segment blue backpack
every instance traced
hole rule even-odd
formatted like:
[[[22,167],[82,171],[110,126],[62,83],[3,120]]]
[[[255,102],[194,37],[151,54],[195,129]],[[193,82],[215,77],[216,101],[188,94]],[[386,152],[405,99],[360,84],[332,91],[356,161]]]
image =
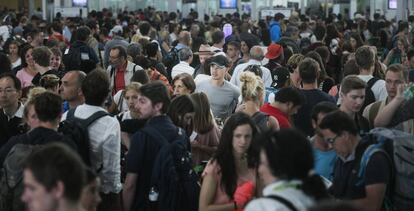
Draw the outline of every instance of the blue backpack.
[[[364,185],[364,177],[367,165],[372,155],[378,152],[386,154],[392,165],[393,170],[391,183],[387,188],[388,193],[384,202],[386,210],[414,210],[414,135],[409,134],[399,130],[383,128],[373,128],[367,136],[363,138],[364,143],[369,145],[363,153],[359,165],[356,165],[355,169],[358,175],[357,185]]]
[[[141,130],[146,134],[154,138],[162,144],[156,157],[151,177],[151,182],[149,196],[150,201],[155,210],[172,210],[189,211],[198,210],[198,204],[200,188],[199,179],[197,174],[192,168],[192,162],[189,141],[184,130],[178,127],[178,134],[174,141],[170,143],[161,135],[157,129],[150,127],[146,127]]]

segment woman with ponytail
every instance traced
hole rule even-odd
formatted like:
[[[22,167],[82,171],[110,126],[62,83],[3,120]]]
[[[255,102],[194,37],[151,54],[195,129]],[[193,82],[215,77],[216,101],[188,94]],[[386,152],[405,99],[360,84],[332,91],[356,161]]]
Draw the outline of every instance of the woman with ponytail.
[[[302,133],[293,129],[283,129],[277,132],[269,132],[261,136],[260,140],[260,158],[259,173],[260,177],[266,186],[263,191],[263,197],[250,202],[245,209],[245,211],[283,210],[290,211],[304,211],[308,209],[318,201],[325,199],[328,195],[326,188],[320,177],[313,173],[314,162],[311,144]]]

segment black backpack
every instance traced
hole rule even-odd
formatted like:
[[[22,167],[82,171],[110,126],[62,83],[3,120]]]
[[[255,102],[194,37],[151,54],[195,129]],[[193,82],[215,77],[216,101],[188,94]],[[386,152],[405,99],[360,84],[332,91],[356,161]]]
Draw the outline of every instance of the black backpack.
[[[171,71],[173,67],[179,63],[180,62],[178,54],[179,50],[178,50],[174,47],[165,55],[163,59],[163,63],[168,71]]]
[[[308,49],[309,47],[309,45],[310,47],[312,43],[311,41],[311,37],[313,36],[312,32],[310,35],[305,37],[301,37],[299,44],[299,46],[302,51]]]
[[[12,211],[25,210],[24,204],[20,199],[22,194],[24,190],[24,186],[22,182],[23,178],[23,166],[26,159],[34,152],[40,149],[43,145],[35,145],[17,144],[11,149],[3,163],[2,168],[0,172],[0,211]],[[29,139],[29,135],[27,133],[23,135],[23,139]]]
[[[154,138],[162,144],[156,157],[152,171],[149,195],[150,204],[154,207],[158,207],[159,211],[168,210],[172,210],[189,211],[198,210],[198,204],[200,188],[199,179],[197,174],[192,168],[192,163],[191,154],[189,151],[189,141],[185,133],[186,132],[179,127],[177,137],[170,143],[159,133],[157,129],[150,127],[146,127],[141,130],[146,134]]]
[[[73,108],[68,111],[66,118],[63,122],[60,123],[58,130],[60,132],[75,143],[78,149],[80,156],[87,166],[91,166],[90,155],[90,143],[88,130],[88,126],[89,126],[98,119],[110,114],[104,111],[100,111],[96,112],[88,118],[84,119],[76,118],[74,115],[76,108]],[[99,172],[99,168],[97,171]]]
[[[376,102],[376,99],[374,94],[371,88],[372,88],[375,83],[379,80],[379,78],[373,77],[367,83],[365,94],[365,99],[362,107],[360,111],[360,114],[362,114],[366,106],[370,105],[372,103]]]
[[[68,47],[65,51],[63,56],[62,57],[62,61],[65,67],[65,69],[70,70],[80,70],[86,72],[84,73],[88,73],[92,70],[96,68],[96,64],[90,57],[89,52],[85,51],[84,53],[81,49],[82,48],[87,48],[82,46],[80,47]],[[82,54],[88,54],[89,59],[85,58],[82,58]]]

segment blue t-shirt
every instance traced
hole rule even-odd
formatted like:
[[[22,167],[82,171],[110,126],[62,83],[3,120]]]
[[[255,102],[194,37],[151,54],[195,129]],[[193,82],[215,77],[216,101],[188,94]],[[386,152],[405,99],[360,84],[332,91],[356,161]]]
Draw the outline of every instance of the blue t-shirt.
[[[332,176],[334,164],[337,157],[335,152],[334,150],[324,151],[318,150],[320,149],[313,148],[314,157],[315,161],[315,171],[317,174],[322,176],[331,181],[332,181]]]

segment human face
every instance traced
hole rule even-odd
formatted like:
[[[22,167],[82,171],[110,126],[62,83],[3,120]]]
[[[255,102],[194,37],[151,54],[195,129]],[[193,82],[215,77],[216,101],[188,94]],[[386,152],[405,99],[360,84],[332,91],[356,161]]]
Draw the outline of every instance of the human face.
[[[356,39],[355,39],[351,37],[350,39],[350,43],[353,48],[355,49],[357,45],[357,43]]]
[[[410,58],[409,57],[408,66],[410,69],[414,69],[414,56]]]
[[[360,110],[363,105],[365,97],[365,89],[355,89],[357,90],[352,90],[346,94],[340,93],[342,98],[341,107],[345,109],[347,113],[350,112],[356,113],[360,111]]]
[[[226,73],[227,68],[223,68],[214,64],[213,63],[210,67],[211,72],[211,76],[213,80],[224,80],[224,77]]]
[[[239,56],[239,51],[236,47],[232,45],[228,45],[227,50],[227,52],[226,53],[228,58],[234,58],[238,56]]]
[[[28,110],[26,118],[26,122],[30,129],[33,129],[39,127],[39,120],[35,111],[34,105],[33,104],[29,104]]]
[[[78,87],[77,77],[76,73],[72,72],[67,72],[69,73],[66,73],[62,79],[61,78],[62,83],[60,86],[59,91],[62,98],[62,99],[70,102],[75,100],[79,97],[80,87]]]
[[[139,97],[139,93],[135,90],[131,89],[125,92],[125,99],[128,105],[129,110],[133,112],[139,112],[135,109],[135,105],[137,102]]]
[[[156,109],[152,103],[152,101],[148,98],[142,95],[139,95],[137,103],[135,104],[135,108],[140,114],[139,120],[140,119],[148,119],[156,115],[157,114],[157,110]]]
[[[18,101],[20,97],[21,93],[21,91],[15,89],[14,82],[11,78],[7,77],[5,77],[0,79],[0,107],[3,108],[9,108],[18,105]]]
[[[52,69],[58,70],[61,64],[61,57],[56,55],[52,55],[51,57],[51,61],[50,64]]]
[[[388,95],[389,98],[391,99],[395,97],[397,93],[398,87],[399,85],[404,83],[403,76],[402,78],[402,73],[397,73],[390,71],[388,71],[385,76],[386,88]]]
[[[30,66],[34,66],[34,61],[32,55],[33,49],[30,49],[26,52],[25,57],[26,63]]]
[[[17,55],[18,53],[18,46],[14,44],[10,44],[12,45],[9,45],[9,51],[11,55]]]
[[[397,41],[397,47],[400,51],[404,52],[405,50],[405,48],[402,42],[401,41]]]
[[[293,115],[297,113],[301,106],[299,105],[294,105],[294,104],[290,102],[289,104],[288,102],[288,115]]]
[[[261,150],[260,155],[260,162],[258,170],[260,177],[264,183],[266,185],[270,184],[275,181],[276,178],[275,178],[271,172],[266,154],[264,150]]]
[[[244,54],[249,54],[249,48],[246,43],[247,42],[242,41],[241,44],[241,52]]]
[[[26,204],[29,211],[50,211],[57,210],[58,204],[58,200],[56,196],[56,192],[53,187],[52,190],[48,191],[46,189],[43,185],[38,182],[30,170],[26,169],[24,171],[24,177],[23,181],[24,185],[24,191],[20,199]]]
[[[211,55],[207,54],[200,54],[199,57],[200,63],[203,64],[204,64],[207,59],[213,57]]]
[[[119,68],[123,63],[123,59],[122,58],[121,59],[119,55],[119,51],[118,49],[114,49],[110,51],[109,59],[109,63],[115,68]]]
[[[236,128],[233,132],[233,141],[232,139],[233,150],[235,155],[243,156],[247,151],[250,146],[252,138],[253,133],[252,129],[249,124],[243,124],[245,125],[240,125],[236,127]]]
[[[82,207],[86,209],[86,211],[95,211],[97,207],[100,203],[102,200],[99,193],[100,186],[100,182],[99,178],[96,178],[95,180],[90,183],[85,187],[83,189],[81,197],[81,203]]]
[[[173,95],[178,96],[187,94],[191,94],[189,89],[183,84],[182,80],[179,79],[174,82],[174,90]]]
[[[353,146],[348,138],[348,133],[346,132],[341,133],[343,134],[337,134],[333,133],[330,129],[322,129],[321,132],[325,141],[329,146],[329,148],[333,148],[337,154],[343,158],[345,158],[352,152],[353,148]]]

